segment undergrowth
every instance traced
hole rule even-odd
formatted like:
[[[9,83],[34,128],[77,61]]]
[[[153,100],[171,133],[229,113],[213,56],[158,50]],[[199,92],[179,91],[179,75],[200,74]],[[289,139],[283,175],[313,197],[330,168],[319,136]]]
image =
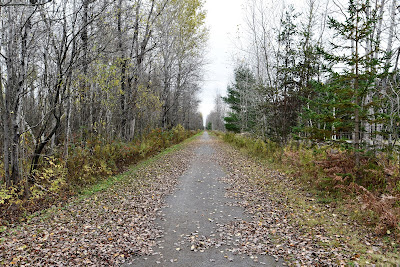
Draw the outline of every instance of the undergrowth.
[[[358,216],[358,221],[371,224],[375,227],[375,232],[380,235],[391,235],[400,241],[400,176],[399,166],[395,160],[391,159],[383,153],[372,155],[362,155],[360,162],[360,167],[356,167],[353,153],[339,147],[329,146],[314,146],[293,142],[283,147],[274,142],[251,138],[250,136],[230,133],[214,132],[218,136],[222,137],[224,141],[244,150],[253,156],[267,160],[279,169],[290,170],[290,174],[301,184],[308,186],[310,190],[317,192],[322,202],[327,203],[338,201],[347,201],[355,203],[354,208],[361,211]]]
[[[190,141],[195,138],[201,134],[201,132],[198,132],[187,138],[183,141],[175,144],[166,148],[159,153],[155,155],[155,156],[140,162],[137,164],[133,165],[125,172],[116,175],[110,176],[106,179],[101,180],[94,184],[87,186],[80,187],[75,190],[79,193],[81,197],[89,196],[97,192],[105,190],[117,182],[130,177],[130,174],[134,173],[138,169],[146,166],[150,164],[162,156],[177,150],[181,149],[184,144]]]
[[[18,185],[8,188],[0,184],[0,225],[4,225],[17,222],[24,219],[24,215],[33,213],[56,203],[68,200],[70,196],[86,190],[85,188],[91,188],[94,190],[101,190],[107,187],[107,184],[111,182],[107,177],[121,172],[129,166],[158,153],[173,145],[177,144],[199,132],[197,131],[188,131],[179,125],[168,131],[164,131],[160,129],[156,129],[140,139],[129,142],[114,141],[108,142],[100,137],[93,138],[84,142],[77,143],[70,145],[68,151],[69,156],[65,159],[62,147],[60,147],[60,151],[50,157],[44,157],[40,163],[40,167],[34,174],[35,181],[34,185],[29,188],[30,194],[28,199],[21,189],[24,185]],[[3,171],[0,164],[0,176]]]

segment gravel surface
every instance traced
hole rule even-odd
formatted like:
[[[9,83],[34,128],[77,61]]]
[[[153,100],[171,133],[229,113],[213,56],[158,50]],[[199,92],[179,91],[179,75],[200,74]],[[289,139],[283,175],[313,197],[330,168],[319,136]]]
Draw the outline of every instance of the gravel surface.
[[[246,246],[246,240],[230,231],[225,231],[225,228],[234,225],[250,224],[251,218],[244,213],[244,209],[238,206],[235,200],[224,197],[228,186],[219,180],[227,175],[214,159],[216,152],[212,146],[214,140],[210,139],[208,133],[204,133],[197,142],[194,156],[190,164],[190,168],[179,178],[179,185],[175,192],[166,198],[166,206],[160,213],[160,218],[157,222],[158,227],[163,233],[151,255],[134,259],[129,266],[265,266],[276,266],[281,265],[274,257],[266,256],[265,252],[258,255],[241,252],[238,247]],[[263,238],[259,236],[261,243]]]
[[[187,169],[193,154],[193,145],[189,144],[184,149],[160,155],[141,164],[133,170],[123,174],[121,179],[108,189],[83,198],[74,200],[66,206],[54,207],[46,211],[42,215],[34,217],[28,222],[23,224],[9,227],[0,231],[0,265],[11,266],[118,266],[134,256],[151,254],[155,241],[162,233],[154,225],[157,213],[162,207],[165,196],[171,193],[176,186],[177,180]]]
[[[339,266],[351,263],[357,267],[359,259],[363,259],[363,265],[371,265],[386,254],[382,240],[374,237],[372,233],[362,229],[327,205],[317,203],[310,193],[302,190],[291,178],[269,169],[264,165],[219,140],[206,134],[184,145],[182,149],[160,155],[122,175],[121,179],[108,189],[75,200],[66,206],[54,207],[22,224],[0,229],[0,264],[6,266],[200,266],[280,266],[284,265],[305,266]],[[394,257],[389,266],[396,266],[398,257]]]

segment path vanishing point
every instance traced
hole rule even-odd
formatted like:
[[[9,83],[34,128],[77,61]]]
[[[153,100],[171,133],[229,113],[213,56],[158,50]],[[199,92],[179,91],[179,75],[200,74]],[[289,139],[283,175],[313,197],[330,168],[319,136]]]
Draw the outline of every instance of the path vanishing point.
[[[162,211],[160,218],[155,222],[163,231],[163,236],[157,242],[153,255],[139,257],[124,266],[191,266],[195,267],[220,266],[282,266],[282,262],[276,262],[275,258],[268,256],[260,256],[236,255],[232,251],[230,242],[202,249],[202,242],[195,245],[190,242],[192,238],[204,237],[206,243],[206,237],[218,235],[218,226],[233,221],[250,220],[249,216],[245,214],[243,208],[234,206],[235,200],[224,197],[227,185],[218,180],[225,175],[225,172],[213,158],[214,149],[211,145],[212,139],[206,131],[200,138],[200,144],[196,149],[188,170],[180,177],[178,186],[172,195],[168,196],[166,200],[166,206]]]

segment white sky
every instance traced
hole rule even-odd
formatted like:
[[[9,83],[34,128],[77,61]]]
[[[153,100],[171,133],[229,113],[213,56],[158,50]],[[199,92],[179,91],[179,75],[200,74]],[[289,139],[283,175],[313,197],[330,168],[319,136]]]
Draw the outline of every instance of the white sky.
[[[200,111],[203,115],[204,122],[209,113],[211,112],[214,106],[214,101],[216,94],[226,95],[226,88],[233,78],[234,66],[234,56],[238,51],[235,46],[238,42],[239,28],[243,29],[244,19],[244,6],[247,0],[206,0],[205,4],[205,8],[207,12],[206,23],[210,31],[207,55],[206,59],[208,63],[205,67],[205,80],[202,85],[202,91],[199,95],[201,102],[200,107]],[[304,0],[281,0],[288,4],[293,4],[298,8],[303,4]],[[296,9],[297,11],[301,11],[301,9]],[[273,0],[264,0],[267,1],[275,1]]]
[[[210,32],[208,45],[207,60],[208,64],[205,68],[205,78],[200,95],[201,104],[200,105],[200,111],[203,115],[204,120],[213,108],[215,96],[218,92],[224,96],[228,85],[233,77],[234,66],[233,57],[235,50],[234,44],[237,33],[238,25],[243,24],[242,7],[245,0],[207,0],[205,4],[205,8],[207,12],[206,22]]]

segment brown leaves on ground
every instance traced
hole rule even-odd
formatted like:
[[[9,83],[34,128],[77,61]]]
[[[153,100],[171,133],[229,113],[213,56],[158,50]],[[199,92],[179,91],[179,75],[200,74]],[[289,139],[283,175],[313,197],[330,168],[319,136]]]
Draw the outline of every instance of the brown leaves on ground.
[[[264,164],[248,157],[227,145],[215,142],[218,153],[212,160],[216,160],[225,167],[228,175],[222,179],[231,186],[226,192],[229,197],[237,199],[237,205],[244,207],[254,220],[248,222],[236,220],[226,224],[219,224],[216,232],[209,236],[199,236],[197,232],[188,237],[193,251],[203,251],[210,247],[227,246],[233,254],[247,254],[256,259],[258,255],[270,255],[276,258],[283,258],[293,265],[319,266],[344,265],[351,262],[363,265],[380,264],[395,264],[400,262],[399,255],[390,254],[385,243],[373,234],[342,215],[340,211],[328,205],[320,203],[290,178],[267,168]],[[162,156],[141,167],[136,171],[126,174],[126,177],[109,189],[74,202],[64,207],[55,207],[42,216],[35,217],[29,222],[13,228],[2,229],[0,236],[0,263],[5,266],[16,265],[22,266],[27,265],[43,266],[54,265],[102,266],[119,265],[132,256],[153,254],[152,248],[162,233],[155,226],[155,219],[163,204],[163,197],[174,189],[178,177],[187,169],[193,150],[189,148]]]
[[[226,144],[219,143],[217,148],[220,152],[216,158],[226,169],[229,175],[222,180],[230,185],[227,195],[238,200],[238,204],[246,209],[246,211],[253,215],[253,222],[242,221],[220,226],[219,233],[214,237],[202,237],[210,244],[229,244],[233,246],[233,253],[253,255],[266,254],[276,257],[282,257],[290,263],[296,265],[319,266],[344,265],[350,262],[365,264],[382,263],[391,264],[400,263],[400,257],[388,253],[386,245],[369,230],[364,228],[348,218],[338,210],[323,203],[318,203],[312,194],[308,193],[297,183],[293,179],[278,172],[268,169],[263,162],[259,162],[239,152]],[[196,247],[196,243],[192,242]]]
[[[397,172],[392,162],[390,162],[381,155],[382,159],[378,161],[379,155],[375,158],[361,157],[361,164],[359,168],[355,167],[354,155],[350,153],[335,151],[333,152],[328,152],[325,160],[315,162],[318,166],[322,167],[324,174],[331,179],[330,187],[335,190],[339,190],[346,194],[357,194],[364,210],[371,210],[379,217],[378,222],[375,227],[375,232],[380,235],[385,235],[389,230],[396,231],[397,237],[400,241],[400,208],[398,204],[400,201],[400,192],[395,186],[400,185],[399,176],[395,174]]]
[[[364,187],[353,183],[350,186],[360,194],[363,204],[364,202],[363,209],[367,208],[374,211],[375,213],[379,215],[379,222],[375,228],[375,232],[380,235],[384,235],[388,233],[389,229],[395,229],[400,227],[400,207],[396,207],[396,203],[398,200],[398,198],[393,196],[387,195],[383,195],[379,197],[376,196]]]
[[[153,226],[158,211],[162,206],[163,197],[173,189],[179,176],[186,170],[191,154],[190,149],[184,149],[170,154],[164,155],[132,172],[126,174],[125,178],[110,188],[86,198],[74,202],[64,207],[54,208],[43,216],[34,217],[30,222],[15,227],[6,229],[1,233],[0,254],[0,263],[5,266],[16,265],[22,266],[27,265],[43,266],[56,265],[102,266],[117,265],[124,262],[130,257],[137,255],[145,255],[151,253],[156,238],[160,236],[160,231]]]

